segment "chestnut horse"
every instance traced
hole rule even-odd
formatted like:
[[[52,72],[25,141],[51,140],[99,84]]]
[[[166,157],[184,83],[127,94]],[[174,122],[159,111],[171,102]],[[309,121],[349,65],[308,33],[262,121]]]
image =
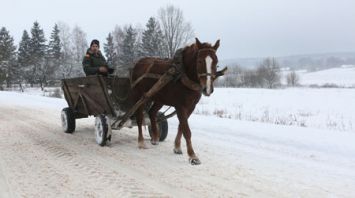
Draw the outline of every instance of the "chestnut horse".
[[[187,152],[189,156],[189,160],[192,165],[196,165],[201,163],[193,149],[191,139],[191,133],[188,122],[188,118],[192,113],[200,99],[202,94],[209,97],[213,92],[213,82],[218,76],[222,76],[224,72],[217,72],[216,67],[218,60],[216,52],[220,44],[219,40],[213,45],[206,43],[201,43],[196,37],[196,42],[190,46],[185,47],[182,52],[182,75],[171,81],[156,94],[151,99],[152,105],[148,112],[151,123],[152,131],[152,138],[151,143],[156,146],[159,141],[159,135],[157,127],[157,114],[163,105],[172,106],[175,108],[179,122],[178,131],[175,141],[174,153],[178,154],[182,154],[181,145],[181,136],[183,135],[186,141],[187,148]],[[173,64],[173,60],[162,59],[150,57],[146,57],[139,60],[134,67],[132,73],[132,80],[133,82],[146,73],[157,74],[163,75]],[[133,102],[137,101],[153,86],[157,79],[151,78],[142,78],[132,89]],[[135,113],[139,132],[138,141],[139,148],[145,148],[144,139],[142,134],[143,114],[145,105],[141,105]]]

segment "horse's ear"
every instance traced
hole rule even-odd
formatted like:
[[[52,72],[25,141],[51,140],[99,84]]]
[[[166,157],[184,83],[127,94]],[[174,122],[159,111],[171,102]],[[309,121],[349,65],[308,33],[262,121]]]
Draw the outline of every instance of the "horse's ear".
[[[213,45],[214,50],[217,50],[219,48],[220,44],[220,40],[217,40],[214,46]]]
[[[202,45],[198,38],[195,38],[197,47],[199,48],[197,49],[201,49],[202,47]]]

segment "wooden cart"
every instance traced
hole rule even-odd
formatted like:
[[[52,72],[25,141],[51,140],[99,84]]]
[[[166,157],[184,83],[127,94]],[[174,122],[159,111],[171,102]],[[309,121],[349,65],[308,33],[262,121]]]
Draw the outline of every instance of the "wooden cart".
[[[107,141],[111,140],[112,134],[112,130],[118,130],[124,127],[128,127],[137,126],[133,115],[137,108],[142,104],[147,102],[149,98],[143,98],[133,105],[129,100],[129,96],[131,89],[131,83],[129,78],[124,78],[116,76],[102,77],[104,76],[89,76],[62,80],[62,89],[68,106],[62,110],[61,115],[62,126],[65,133],[72,133],[75,131],[76,123],[76,119],[86,118],[90,116],[95,116],[95,128],[96,142],[102,146],[106,145]],[[168,133],[168,124],[167,119],[175,115],[175,111],[165,116],[165,113],[159,112],[158,119],[158,128],[160,132],[160,141],[164,141]],[[146,96],[152,96],[164,86],[170,80],[169,76],[163,76],[149,92]],[[147,111],[145,111],[144,122],[148,127],[150,135],[151,133],[150,122],[148,118]],[[150,104],[147,104],[146,110],[149,109]]]

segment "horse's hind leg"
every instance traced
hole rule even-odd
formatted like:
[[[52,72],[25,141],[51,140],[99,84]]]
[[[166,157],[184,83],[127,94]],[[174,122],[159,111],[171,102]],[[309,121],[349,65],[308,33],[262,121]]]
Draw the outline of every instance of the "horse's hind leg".
[[[141,149],[145,149],[147,148],[144,142],[142,127],[144,115],[143,113],[144,109],[144,105],[143,105],[137,109],[136,114],[136,119],[139,133],[138,136],[138,147]]]
[[[152,106],[149,111],[150,123],[151,121],[152,135],[151,144],[156,145],[160,144],[159,143],[160,133],[158,132],[157,123],[157,115],[158,111],[162,108],[163,105],[159,103],[154,102],[153,106]]]
[[[175,142],[174,153],[177,154],[183,154],[183,153],[181,149],[181,143],[182,131],[181,124],[179,124],[178,129],[177,136],[176,134]]]

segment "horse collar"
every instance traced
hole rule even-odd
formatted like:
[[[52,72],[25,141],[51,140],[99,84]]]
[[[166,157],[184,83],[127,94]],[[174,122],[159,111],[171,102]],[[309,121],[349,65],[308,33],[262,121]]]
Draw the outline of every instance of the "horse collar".
[[[181,78],[180,78],[183,85],[190,89],[194,91],[201,91],[202,89],[201,85],[189,79],[187,75],[185,74],[187,73],[182,73]]]

